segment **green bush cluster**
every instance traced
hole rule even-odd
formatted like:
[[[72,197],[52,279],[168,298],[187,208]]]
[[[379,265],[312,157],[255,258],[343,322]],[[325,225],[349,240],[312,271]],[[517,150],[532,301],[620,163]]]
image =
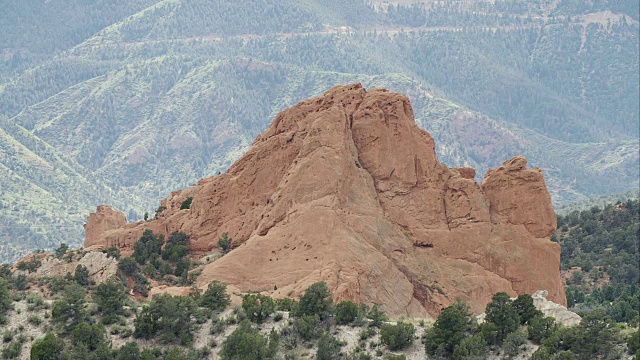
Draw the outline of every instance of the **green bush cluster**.
[[[192,321],[192,317],[196,312],[196,302],[192,297],[174,296],[167,294],[160,295],[154,295],[150,303],[139,311],[134,321],[135,328],[134,335],[137,338],[151,339],[156,338],[162,343],[173,343],[178,342],[184,345],[191,343],[196,326]]]
[[[383,324],[380,330],[380,341],[384,344],[388,346],[390,350],[394,351],[401,350],[411,345],[415,339],[415,327],[409,323],[399,322],[394,325],[388,324]]]

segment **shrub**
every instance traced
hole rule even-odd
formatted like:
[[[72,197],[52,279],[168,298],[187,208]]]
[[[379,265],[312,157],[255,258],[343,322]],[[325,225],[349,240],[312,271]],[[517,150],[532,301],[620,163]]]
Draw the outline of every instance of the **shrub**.
[[[398,322],[396,325],[387,324],[383,324],[381,328],[380,337],[381,342],[389,347],[391,351],[401,350],[407,347],[413,343],[415,334],[415,327],[409,323]]]
[[[154,295],[151,302],[138,313],[134,322],[135,327],[134,336],[138,338],[150,339],[156,337],[163,343],[172,343],[179,340],[182,345],[187,344],[191,342],[196,325],[192,323],[191,318],[195,312],[196,308],[195,300],[189,297],[173,296],[166,294]]]
[[[39,317],[35,315],[32,315],[27,318],[28,323],[29,323],[35,326],[40,326],[43,320]]]
[[[467,338],[462,339],[458,345],[454,349],[452,359],[457,360],[471,359],[478,358],[482,358],[484,354],[486,345],[481,335],[477,334]]]
[[[20,291],[25,290],[29,288],[29,286],[26,275],[22,274],[18,274],[20,275],[14,276],[12,278],[12,282],[13,288]]]
[[[277,322],[281,321],[283,318],[283,314],[281,312],[277,312],[274,316],[274,321]]]
[[[48,333],[44,338],[35,341],[31,347],[30,356],[31,360],[55,360],[62,359],[62,353],[64,349],[64,341],[56,336],[52,333]]]
[[[12,342],[6,346],[2,348],[1,354],[3,359],[14,359],[19,357],[21,353],[22,348],[22,344],[23,343],[15,341],[17,342]]]
[[[370,325],[371,326],[378,328],[380,328],[384,322],[388,320],[388,317],[380,308],[377,304],[372,307],[370,311],[368,312],[367,317],[371,320]]]
[[[122,259],[121,259],[118,265],[118,268],[126,275],[131,276],[137,272],[138,270],[138,266],[136,262],[133,258],[127,257]]]
[[[273,300],[269,297],[264,295],[258,294],[248,294],[243,297],[242,306],[243,309],[249,319],[254,322],[261,323],[266,319],[274,312],[275,308],[275,304]]]
[[[140,239],[133,245],[134,251],[133,257],[140,265],[145,265],[147,260],[154,254],[161,255],[161,248],[163,244],[164,240],[162,235],[155,236],[151,230],[146,229]]]
[[[69,249],[68,245],[65,243],[61,243],[59,247],[54,250],[55,256],[59,259],[61,259]]]
[[[551,360],[576,360],[578,359],[577,356],[570,351],[562,351],[562,352],[555,354],[552,358],[551,356]]]
[[[13,333],[9,330],[5,330],[3,333],[3,342],[6,343],[11,342],[13,339]]]
[[[376,335],[376,328],[371,326],[367,326],[366,328],[362,329],[359,335],[360,340],[366,340]]]
[[[85,303],[85,292],[83,288],[77,284],[73,284],[65,287],[62,299],[56,300],[52,310],[52,320],[59,323],[67,325],[67,330],[72,328],[84,320],[86,316],[84,307]]]
[[[275,300],[276,305],[276,309],[282,311],[293,311],[297,305],[297,303],[294,299],[288,298],[281,298]]]
[[[501,344],[507,335],[517,330],[520,323],[517,310],[513,305],[509,295],[503,292],[501,292],[494,294],[491,303],[487,304],[485,321],[492,323],[496,326],[496,331],[495,344]]]
[[[29,293],[26,295],[26,299],[28,306],[28,311],[32,311],[48,307],[48,305],[40,295],[33,293]]]
[[[556,330],[557,326],[556,327],[555,319],[551,317],[535,316],[534,318],[530,319],[527,327],[528,335],[530,340],[537,344],[542,344],[546,339],[550,337],[552,333]]]
[[[186,199],[181,203],[180,210],[186,209],[190,209],[191,204],[193,200],[193,197],[189,197]]]
[[[453,353],[454,349],[465,337],[465,332],[470,328],[471,316],[468,305],[461,302],[456,302],[443,310],[431,329],[427,331],[425,341],[425,349],[428,354],[435,355],[437,351],[443,351],[450,356]]]
[[[164,250],[162,250],[162,259],[175,263],[177,262],[186,256],[188,251],[189,236],[188,236],[183,232],[175,232],[170,234],[167,240],[167,243]]]
[[[298,336],[304,340],[309,341],[316,339],[321,335],[322,329],[322,324],[318,316],[318,315],[305,315],[294,320],[293,326],[295,331]]]
[[[224,332],[225,325],[224,321],[217,316],[214,316],[212,320],[212,324],[210,330],[210,334],[213,335]]]
[[[341,345],[339,341],[333,336],[325,333],[320,338],[318,342],[317,355],[317,360],[336,360],[340,359],[340,355]]]
[[[248,360],[261,360],[269,357],[269,350],[266,337],[260,334],[258,330],[253,327],[249,321],[245,320],[240,325],[223,343],[220,355],[223,360],[239,359]]]
[[[86,286],[89,285],[89,272],[88,268],[81,264],[76,267],[74,275],[74,279],[78,284],[82,286]]]
[[[313,316],[317,315],[321,320],[332,314],[332,308],[333,302],[332,297],[328,290],[327,286],[325,282],[318,282],[313,284],[308,288],[306,290],[304,295],[300,299],[299,304],[296,310],[296,316]]]
[[[520,294],[512,303],[512,305],[515,309],[518,315],[520,322],[522,325],[526,324],[533,318],[537,316],[542,316],[542,312],[541,312],[535,308],[531,295],[527,294]]]
[[[531,355],[531,360],[548,360],[552,358],[552,354],[550,350],[546,347],[545,346],[541,346]]]
[[[139,346],[138,346],[137,342],[132,341],[125,344],[117,351],[116,360],[141,360],[142,358]],[[149,359],[153,359],[157,357],[152,357]],[[157,354],[159,358],[160,354]]]
[[[34,256],[29,261],[25,261],[19,262],[16,266],[17,269],[22,271],[35,272],[40,265],[41,265],[41,261],[37,258]]]
[[[358,316],[359,312],[358,305],[350,301],[344,301],[337,304],[335,311],[336,321],[339,324],[344,325],[349,324],[355,321]]]
[[[406,360],[406,355],[402,354],[397,354],[399,355],[393,354],[389,354],[386,358],[386,360]]]
[[[222,234],[222,235],[218,240],[217,244],[219,248],[223,250],[223,254],[226,254],[228,251],[232,241],[232,239],[228,237],[228,233],[226,232]]]
[[[503,345],[504,353],[510,358],[517,356],[520,352],[521,346],[525,344],[526,340],[525,334],[520,329],[512,333],[511,333],[506,337]]]
[[[117,260],[121,259],[120,258],[120,250],[114,246],[104,249],[101,251],[107,255],[107,257],[115,258]]]
[[[636,330],[630,337],[627,343],[628,349],[631,354],[633,354],[637,353],[640,349],[640,330]]]
[[[9,287],[9,283],[4,279],[0,279],[0,324],[6,323],[6,317],[8,313],[12,308],[13,299],[10,292]]]
[[[106,331],[103,325],[99,324],[89,325],[85,323],[81,323],[75,327],[71,334],[71,342],[76,347],[84,347],[91,352],[95,351],[103,344],[107,343]]]
[[[226,292],[226,284],[216,280],[210,283],[209,284],[207,289],[202,296],[200,296],[198,300],[200,306],[205,307],[213,311],[223,311],[230,303],[230,296]]]

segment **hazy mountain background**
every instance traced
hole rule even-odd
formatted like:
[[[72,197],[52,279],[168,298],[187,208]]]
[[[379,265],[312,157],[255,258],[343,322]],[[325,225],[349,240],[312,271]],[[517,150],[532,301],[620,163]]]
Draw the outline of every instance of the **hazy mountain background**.
[[[526,155],[531,165],[543,168],[556,207],[581,200],[638,189],[639,167],[639,40],[639,5],[637,0],[431,1],[245,0],[135,0],[3,0],[0,21],[0,261],[10,261],[36,248],[53,248],[63,241],[77,246],[82,243],[84,217],[100,203],[111,203],[134,220],[149,212],[170,192],[227,169],[269,124],[276,113],[301,100],[319,94],[336,84],[359,82],[404,93],[412,99],[417,122],[435,138],[440,159],[449,166],[473,166],[480,181],[486,170],[515,155]]]

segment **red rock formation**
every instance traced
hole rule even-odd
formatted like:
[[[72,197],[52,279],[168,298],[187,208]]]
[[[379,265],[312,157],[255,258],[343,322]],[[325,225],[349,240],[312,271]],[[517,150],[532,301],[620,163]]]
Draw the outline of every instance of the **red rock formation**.
[[[157,220],[129,225],[87,239],[87,245],[118,246],[127,251],[146,228],[164,234],[182,230],[191,236],[191,252],[198,254],[214,250],[219,235],[228,231],[236,248],[222,258],[206,266],[196,282],[201,288],[216,278],[241,291],[265,291],[277,297],[301,294],[311,283],[322,280],[327,282],[336,299],[381,304],[393,317],[434,315],[457,298],[470,303],[479,314],[495,292],[504,291],[512,295],[546,289],[554,302],[566,304],[559,270],[560,248],[548,239],[556,225],[550,199],[540,169],[526,169],[526,159],[519,157],[509,160],[502,167],[489,171],[481,186],[474,181],[475,170],[467,168],[449,169],[437,160],[433,138],[415,125],[410,102],[405,96],[379,89],[367,91],[356,84],[333,88],[320,97],[304,101],[279,114],[268,129],[256,139],[251,149],[224,174],[202,180],[195,186],[173,193],[161,203],[166,209]],[[181,203],[188,197],[194,197],[190,210],[179,210]]]
[[[121,212],[114,210],[111,206],[105,205],[99,205],[94,213],[91,213],[88,218],[87,222],[84,226],[85,232],[85,248],[96,244],[100,244],[99,238],[107,231],[120,228],[128,223],[127,222],[125,215]]]

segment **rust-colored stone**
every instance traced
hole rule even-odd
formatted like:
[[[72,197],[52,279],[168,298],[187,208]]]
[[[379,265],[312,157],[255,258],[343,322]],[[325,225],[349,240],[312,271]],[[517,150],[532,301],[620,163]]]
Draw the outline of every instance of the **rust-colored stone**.
[[[474,181],[475,171],[469,168],[449,169],[438,161],[432,136],[416,126],[410,102],[405,96],[380,89],[364,90],[360,84],[334,87],[319,97],[304,101],[279,114],[268,129],[256,139],[251,149],[224,174],[202,180],[196,185],[172,194],[161,203],[166,208],[156,220],[128,225],[87,237],[87,245],[118,246],[127,252],[146,228],[165,235],[181,230],[191,236],[191,253],[200,254],[216,249],[218,237],[227,231],[233,239],[233,250],[220,259],[205,266],[196,283],[203,289],[212,280],[221,280],[240,292],[260,291],[279,297],[300,295],[312,282],[326,281],[336,301],[347,300],[381,305],[392,317],[436,315],[457,298],[470,303],[475,313],[481,313],[495,292],[504,291],[512,295],[548,289],[550,300],[566,305],[559,269],[560,248],[548,239],[556,225],[550,198],[540,170],[526,168],[526,159],[517,157],[488,172],[481,186]],[[190,210],[180,210],[180,205],[187,197],[194,197]]]

